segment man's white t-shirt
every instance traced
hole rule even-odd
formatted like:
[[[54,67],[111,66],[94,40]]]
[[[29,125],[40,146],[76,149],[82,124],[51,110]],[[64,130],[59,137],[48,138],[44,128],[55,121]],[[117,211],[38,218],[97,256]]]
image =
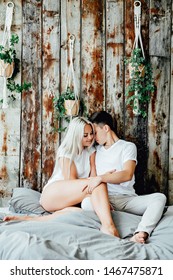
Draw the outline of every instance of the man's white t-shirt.
[[[98,145],[96,148],[96,167],[97,175],[102,175],[107,172],[110,171],[114,170],[118,171],[122,171],[124,163],[128,161],[129,160],[133,160],[137,162],[137,149],[135,144],[134,143],[123,140],[118,140],[118,141],[114,143],[111,147],[107,149],[106,150],[104,146]],[[107,185],[108,189],[108,193],[110,196],[113,195],[135,195],[134,185],[135,181],[134,175],[132,179],[133,180],[118,184],[112,184],[108,183]]]

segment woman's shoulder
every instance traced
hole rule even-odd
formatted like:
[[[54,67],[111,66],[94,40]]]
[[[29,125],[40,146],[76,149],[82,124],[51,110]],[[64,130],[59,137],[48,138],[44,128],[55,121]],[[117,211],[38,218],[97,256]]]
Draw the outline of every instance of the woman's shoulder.
[[[88,154],[89,156],[93,154],[96,150],[94,146],[92,146],[92,147],[84,149],[82,153],[84,154]]]

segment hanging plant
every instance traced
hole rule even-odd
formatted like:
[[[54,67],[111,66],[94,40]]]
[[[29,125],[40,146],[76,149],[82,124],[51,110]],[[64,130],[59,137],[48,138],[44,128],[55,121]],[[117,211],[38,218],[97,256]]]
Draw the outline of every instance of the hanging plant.
[[[20,92],[20,94],[23,90],[27,90],[31,87],[31,83],[28,83],[24,82],[24,83],[20,85],[15,83],[14,79],[19,72],[20,70],[20,60],[17,58],[16,53],[15,46],[19,41],[19,37],[15,34],[11,35],[11,27],[13,14],[14,4],[13,2],[8,2],[7,4],[6,13],[6,17],[3,36],[2,43],[0,46],[0,75],[3,79],[3,97],[0,101],[2,104],[2,108],[4,109],[8,108],[8,103],[7,99],[10,98],[12,102],[16,99],[15,95],[11,93],[11,94],[7,95],[7,89],[11,91],[12,92]]]
[[[132,50],[131,57],[125,60],[125,64],[128,65],[129,74],[130,82],[126,89],[126,103],[131,106],[135,115],[140,115],[145,118],[147,115],[148,103],[151,97],[152,92],[154,92],[154,83],[152,75],[152,68],[150,62],[146,60],[144,52],[141,34],[141,1],[134,1],[134,16],[135,38],[134,45]]]
[[[69,123],[72,117],[79,115],[85,115],[86,113],[86,108],[84,103],[82,99],[78,100],[77,101],[74,93],[73,90],[70,89],[70,87],[67,87],[66,91],[57,97],[55,96],[53,100],[55,115],[55,123],[57,123],[57,121],[59,125],[57,130],[55,127],[54,130],[60,133],[65,131],[67,127],[67,126],[62,125],[62,121],[65,120],[66,123]]]
[[[67,126],[62,126],[62,122],[63,118],[66,122],[69,122],[71,118],[78,115],[79,113],[81,102],[79,98],[79,93],[77,89],[76,84],[75,75],[73,65],[73,52],[74,48],[75,36],[70,34],[69,39],[69,59],[70,63],[68,69],[66,86],[65,91],[64,91],[57,97],[53,99],[55,111],[55,119],[58,120],[59,125],[58,129],[58,133],[66,130]]]
[[[79,112],[79,100],[75,95],[74,91],[68,86],[66,90],[62,95],[64,99],[64,105],[65,111],[65,115],[70,116],[77,116]]]
[[[0,76],[4,77],[5,76],[7,80],[6,86],[8,90],[12,93],[13,92],[22,93],[23,90],[27,90],[31,87],[31,83],[24,82],[24,83],[20,85],[16,83],[14,79],[19,72],[20,70],[20,62],[16,55],[15,45],[19,42],[19,38],[18,35],[14,35],[14,33],[11,37],[10,42],[10,47],[8,48],[3,47],[5,46],[0,45]],[[13,94],[9,94],[8,97],[11,101],[15,101],[16,99],[15,95]],[[3,99],[1,99],[0,102],[3,103]]]
[[[132,51],[132,55],[129,59],[125,59],[125,63],[129,68],[129,72],[130,82],[126,89],[125,93],[127,98],[126,100],[126,104],[131,106],[136,115],[141,115],[142,117],[146,117],[147,115],[147,111],[148,103],[155,88],[154,86],[154,82],[152,74],[153,74],[152,67],[149,61],[146,60],[142,55],[142,51],[140,48],[136,48]]]

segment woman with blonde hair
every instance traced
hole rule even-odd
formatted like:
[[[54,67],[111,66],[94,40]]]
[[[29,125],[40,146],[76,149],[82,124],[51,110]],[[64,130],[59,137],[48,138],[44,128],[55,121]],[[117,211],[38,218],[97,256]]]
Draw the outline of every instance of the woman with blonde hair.
[[[70,123],[66,134],[57,152],[56,160],[54,170],[52,175],[45,187],[43,189],[41,196],[40,203],[44,209],[50,212],[54,212],[53,214],[41,217],[18,217],[14,216],[12,217],[8,216],[4,218],[5,221],[18,219],[23,220],[21,219],[46,220],[51,219],[56,215],[62,214],[68,211],[83,211],[80,207],[71,207],[82,202],[87,196],[91,196],[91,201],[94,209],[101,222],[101,226],[100,230],[105,233],[118,237],[120,237],[112,219],[106,184],[101,182],[100,177],[96,177],[95,162],[95,150],[93,146],[94,138],[94,128],[91,122],[82,117],[75,117]]]

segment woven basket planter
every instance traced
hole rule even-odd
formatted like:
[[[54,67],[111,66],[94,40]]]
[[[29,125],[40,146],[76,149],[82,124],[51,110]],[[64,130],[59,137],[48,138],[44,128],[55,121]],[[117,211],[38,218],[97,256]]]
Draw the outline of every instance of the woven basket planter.
[[[140,65],[139,64],[138,69],[140,73],[140,77],[144,77],[145,73],[145,66],[144,65]],[[135,71],[135,66],[134,68],[130,62],[129,67],[129,73],[130,79],[134,77],[133,71]]]
[[[8,78],[11,78],[12,75],[14,70],[14,63],[12,62],[11,64],[7,63],[4,62],[4,60],[0,60],[0,76]]]
[[[71,116],[77,116],[79,112],[80,101],[78,100],[65,100],[64,102],[64,106],[66,111],[66,115]]]

